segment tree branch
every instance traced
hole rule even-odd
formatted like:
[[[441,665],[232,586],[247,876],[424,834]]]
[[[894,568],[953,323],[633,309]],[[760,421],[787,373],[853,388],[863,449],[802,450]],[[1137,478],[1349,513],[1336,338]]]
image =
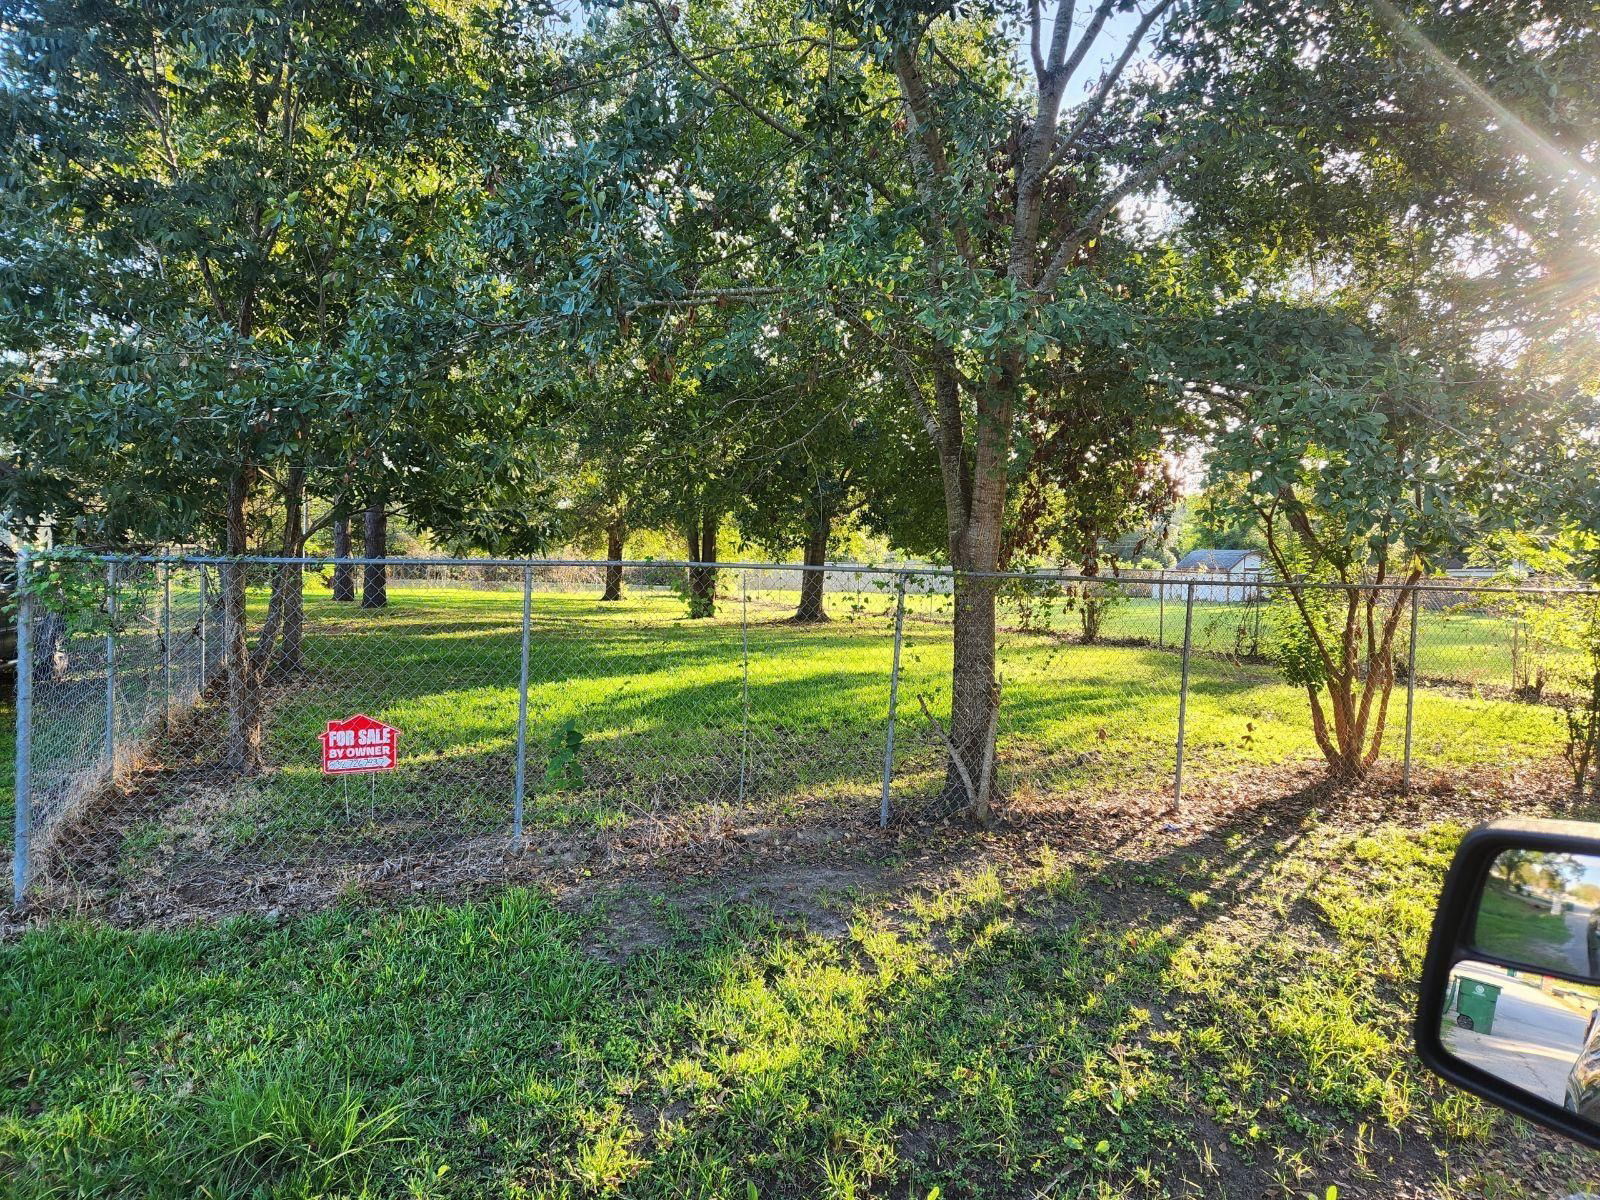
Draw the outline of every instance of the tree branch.
[[[1086,28],[1082,37],[1068,58],[1063,63],[1056,55],[1057,45],[1064,49],[1065,39],[1062,35],[1059,14],[1055,43],[1052,47],[1052,75],[1057,76],[1063,85],[1069,81],[1098,37],[1115,4],[1115,0],[1102,0]],[[1070,8],[1068,8],[1066,25],[1070,27]]]
[[[1057,282],[1074,255],[1097,230],[1105,218],[1119,202],[1162,174],[1195,150],[1197,144],[1192,142],[1172,149],[1133,173],[1092,208],[1083,221],[1066,238],[1054,253],[1037,289],[1046,294]]]
[[[1096,91],[1079,111],[1067,133],[1041,171],[1041,175],[1046,175],[1065,158],[1097,115],[1102,111],[1111,91],[1143,41],[1153,23],[1172,6],[1175,0],[1158,0],[1155,6],[1145,15],[1128,40],[1119,58],[1103,77]]]
[[[813,141],[794,125],[750,100],[743,92],[702,68],[696,60],[696,56],[689,55],[673,33],[659,0],[647,0],[657,26],[673,55],[698,78],[727,97],[755,118],[798,145],[810,147]],[[896,199],[886,185],[874,175],[854,168],[857,175],[885,200],[893,204]]]
[[[1029,15],[1030,51],[1036,77],[1042,79],[1046,73],[1046,69],[1041,50],[1042,16],[1040,0],[1029,0]]]
[[[1071,25],[1075,10],[1075,0],[1058,0],[1052,28],[1051,42],[1045,65],[1039,76],[1041,85],[1048,76],[1062,64],[1066,56],[1071,34]]]
[[[917,379],[906,352],[897,348],[891,348],[897,371],[901,375],[903,387],[917,410],[919,418],[936,451],[942,445],[942,436],[937,418],[929,404],[921,383]]]
[[[1331,675],[1335,672],[1331,654],[1302,596],[1303,588],[1292,582],[1288,562],[1277,541],[1274,526],[1278,501],[1265,510],[1258,505],[1252,504],[1262,521],[1269,552],[1299,614],[1312,638],[1326,673]]]
[[[682,296],[638,301],[628,306],[625,311],[630,313],[652,309],[678,309],[747,301],[792,294],[792,289],[786,287],[768,286],[719,289],[693,292]]]
[[[934,185],[948,181],[950,170],[942,138],[936,125],[930,96],[910,48],[898,45],[893,56],[893,68],[908,115],[913,138],[909,147],[914,162],[917,190],[936,229],[949,229],[958,253],[969,268],[977,265],[969,239],[961,227],[947,227]]]

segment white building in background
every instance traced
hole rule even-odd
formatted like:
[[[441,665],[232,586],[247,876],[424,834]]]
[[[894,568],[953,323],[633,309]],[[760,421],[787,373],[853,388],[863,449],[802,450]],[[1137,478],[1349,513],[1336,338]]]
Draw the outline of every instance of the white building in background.
[[[1176,565],[1164,572],[1161,588],[1164,599],[1184,602],[1191,582],[1195,583],[1194,594],[1196,602],[1227,603],[1244,603],[1256,600],[1261,593],[1258,584],[1263,572],[1263,558],[1258,551],[1238,549],[1195,549],[1184,555]]]
[[[1446,559],[1442,566],[1442,574],[1449,578],[1487,583],[1494,582],[1498,577],[1509,575],[1521,580],[1527,580],[1532,573],[1527,564],[1515,559],[1508,563],[1492,566],[1470,566],[1463,558]]]

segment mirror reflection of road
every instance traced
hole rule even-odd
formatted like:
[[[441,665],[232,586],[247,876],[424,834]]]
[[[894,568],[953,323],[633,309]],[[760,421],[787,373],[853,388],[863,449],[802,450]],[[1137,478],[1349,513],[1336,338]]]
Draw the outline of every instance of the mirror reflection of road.
[[[1454,977],[1494,984],[1501,988],[1490,1034],[1462,1029],[1455,1024],[1455,1011],[1445,1014],[1443,1032],[1446,1048],[1467,1062],[1477,1065],[1506,1081],[1560,1105],[1564,1101],[1567,1075],[1581,1048],[1587,1024],[1587,1013],[1540,989],[1535,980],[1512,976],[1499,968],[1485,964],[1462,963],[1453,970]],[[1580,928],[1586,930],[1587,913]],[[1578,947],[1582,953],[1584,944],[1580,937]]]
[[[1577,974],[1586,976],[1595,973],[1590,961],[1588,947],[1589,941],[1588,928],[1592,910],[1569,910],[1562,915],[1570,935],[1562,948],[1566,953],[1569,969]]]

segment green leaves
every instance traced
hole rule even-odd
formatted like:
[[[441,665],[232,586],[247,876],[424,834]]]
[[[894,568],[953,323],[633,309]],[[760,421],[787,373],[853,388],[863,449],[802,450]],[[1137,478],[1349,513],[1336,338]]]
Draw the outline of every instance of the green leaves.
[[[584,780],[582,765],[578,760],[578,752],[584,740],[584,736],[573,719],[568,719],[559,726],[550,738],[550,752],[545,771],[545,781],[550,788],[558,790],[575,790],[582,787]]]
[[[3,413],[16,452],[35,469],[4,476],[0,501],[26,525],[39,520],[98,543],[215,542],[224,481],[243,464],[296,462],[318,485],[333,478],[369,491],[404,489],[418,481],[416,441],[452,442],[475,395],[460,372],[441,390],[460,332],[454,312],[463,265],[475,256],[460,241],[477,194],[458,176],[464,147],[483,131],[481,106],[440,103],[450,93],[482,90],[461,57],[471,43],[453,17],[422,6],[350,8],[325,2],[253,12],[188,2],[165,6],[54,0],[19,14],[17,36],[0,47],[7,111],[19,124],[0,169],[28,180],[23,192],[0,194],[0,237],[19,249],[0,278],[0,319],[17,354],[0,363]],[[374,454],[374,429],[413,446]],[[12,104],[31,90],[64,98],[53,106]]]

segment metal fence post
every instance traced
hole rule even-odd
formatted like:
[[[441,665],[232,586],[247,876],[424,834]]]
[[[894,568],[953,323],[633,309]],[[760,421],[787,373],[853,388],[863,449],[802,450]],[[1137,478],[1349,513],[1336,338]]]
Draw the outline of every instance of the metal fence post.
[[[1181,803],[1183,788],[1183,773],[1186,725],[1186,711],[1188,694],[1192,637],[1192,624],[1195,584],[1191,579],[1186,586],[1184,632],[1181,661],[1181,674],[1175,768],[1174,803],[1175,808]]]
[[[1164,571],[1158,575],[1157,589],[1158,601],[1158,648],[1164,648],[1164,612],[1165,584]]]
[[[13,858],[13,900],[20,905],[23,900],[28,880],[31,825],[31,743],[33,692],[32,599],[29,592],[27,547],[21,547],[16,556],[16,586],[19,599],[16,632],[16,702],[15,796]]]
[[[198,637],[199,677],[197,687],[197,693],[203,692],[208,682],[207,643],[208,626],[207,628],[209,599],[208,594],[208,573],[203,564],[199,569],[199,608]]]
[[[1243,594],[1254,626],[1250,642],[1250,654],[1260,655],[1262,623],[1266,594],[1260,584],[1261,572],[1257,570],[1252,572],[1247,570],[1246,575],[1250,582]]]
[[[887,828],[891,815],[890,791],[893,772],[895,731],[905,608],[906,577],[902,574],[898,580],[895,614],[893,647],[885,753],[880,804],[880,827]]]
[[[748,570],[741,570],[741,632],[742,654],[742,691],[741,746],[739,790],[739,800],[742,806],[745,800],[747,785],[749,741],[749,657],[748,634]]]
[[[117,764],[116,739],[116,690],[115,677],[117,601],[116,586],[116,565],[114,561],[107,561],[107,615],[108,625],[105,641],[105,662],[106,676],[104,738],[109,779],[114,783]]]
[[[162,587],[163,601],[162,624],[163,688],[162,723],[164,732],[170,733],[172,701],[171,618],[170,564],[162,564]]]
[[[1413,733],[1418,627],[1418,596],[1417,585],[1413,584],[1411,590],[1410,631],[1408,653],[1407,686],[1402,783],[1402,790],[1409,791],[1411,784],[1413,753]]]
[[[513,814],[513,838],[520,840],[523,835],[526,781],[527,733],[531,612],[531,597],[533,570],[531,566],[524,566],[517,729],[516,736],[514,803]]]

